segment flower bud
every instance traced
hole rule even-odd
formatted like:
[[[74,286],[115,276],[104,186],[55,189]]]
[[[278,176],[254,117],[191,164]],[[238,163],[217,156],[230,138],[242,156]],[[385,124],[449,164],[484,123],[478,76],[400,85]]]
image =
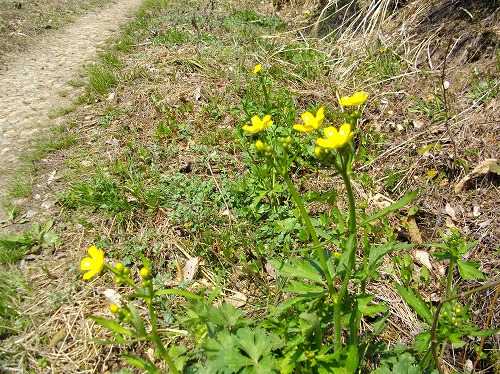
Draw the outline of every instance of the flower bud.
[[[119,284],[123,283],[123,278],[121,277],[118,276],[114,277],[114,282],[117,284]]]
[[[117,263],[116,263],[115,267],[118,272],[121,273],[122,273],[124,269],[124,265],[120,262],[119,262]]]
[[[149,269],[148,269],[145,267],[143,267],[142,269],[141,267],[140,274],[143,279],[148,278],[148,277],[150,273],[149,274]]]
[[[255,147],[258,152],[261,152],[265,150],[266,148],[265,144],[260,140],[257,140],[255,143]]]
[[[117,304],[112,304],[109,306],[109,310],[114,314],[118,313],[119,309],[119,308]]]

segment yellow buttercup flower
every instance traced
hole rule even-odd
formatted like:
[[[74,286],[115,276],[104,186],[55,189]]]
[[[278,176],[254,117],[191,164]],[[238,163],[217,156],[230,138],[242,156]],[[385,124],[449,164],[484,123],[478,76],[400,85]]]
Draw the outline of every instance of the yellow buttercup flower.
[[[338,148],[343,146],[352,139],[353,133],[348,123],[344,123],[338,131],[335,127],[329,126],[331,127],[324,128],[324,133],[326,138],[318,138],[317,143],[320,147],[324,148],[333,149]]]
[[[270,115],[265,115],[262,120],[257,116],[253,116],[251,119],[251,126],[249,125],[244,125],[242,128],[243,130],[253,134],[257,133],[261,131],[265,128],[273,125],[273,122]]]
[[[296,124],[292,127],[297,131],[302,132],[309,132],[320,128],[323,123],[324,119],[324,108],[320,107],[317,112],[316,116],[309,112],[303,113],[301,117],[305,125],[300,124]]]
[[[261,71],[262,65],[263,64],[257,64],[254,68],[253,72],[255,73],[253,74],[256,74]]]
[[[356,92],[351,96],[347,97],[347,96],[342,97],[339,102],[341,106],[355,106],[362,105],[367,99],[369,95],[369,94],[366,93],[362,91],[360,92]]]
[[[86,257],[82,260],[80,265],[80,269],[87,272],[83,276],[83,280],[87,280],[100,273],[104,267],[104,251],[96,246],[91,246],[88,250],[90,257]]]

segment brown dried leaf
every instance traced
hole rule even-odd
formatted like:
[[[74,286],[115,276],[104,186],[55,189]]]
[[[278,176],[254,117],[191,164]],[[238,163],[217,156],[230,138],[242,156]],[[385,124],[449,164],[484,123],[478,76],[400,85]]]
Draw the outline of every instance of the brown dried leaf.
[[[478,165],[467,175],[460,180],[455,186],[455,193],[460,193],[468,180],[479,175],[483,175],[489,172],[495,172],[497,166],[497,159],[485,159]]]
[[[182,270],[182,275],[183,281],[189,281],[193,280],[198,270],[200,261],[199,257],[193,257],[188,260],[184,266]]]
[[[427,251],[419,250],[415,250],[414,255],[414,260],[418,263],[424,266],[429,270],[432,270],[432,265],[430,261],[430,257],[428,252]]]
[[[448,215],[455,221],[456,219],[456,213],[454,208],[448,203],[447,203],[445,207],[445,210]]]
[[[243,293],[236,291],[231,291],[233,295],[225,297],[225,301],[234,307],[237,308],[241,307],[245,305],[247,301],[247,297]]]
[[[423,244],[423,240],[419,229],[414,217],[409,217],[407,218],[408,230],[408,234],[409,232],[411,242],[419,244]]]

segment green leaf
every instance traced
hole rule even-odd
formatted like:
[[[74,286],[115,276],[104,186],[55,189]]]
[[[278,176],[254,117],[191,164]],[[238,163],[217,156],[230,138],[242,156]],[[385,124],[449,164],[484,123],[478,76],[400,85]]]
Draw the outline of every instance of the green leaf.
[[[131,314],[130,323],[133,326],[137,332],[139,336],[146,336],[147,334],[145,330],[144,324],[142,319],[137,309],[132,303],[128,303],[127,306]]]
[[[361,222],[359,226],[361,227],[370,222],[374,220],[382,217],[388,214],[389,213],[399,209],[406,205],[416,197],[418,193],[418,190],[406,195],[402,198],[393,204],[386,208],[367,218]]]
[[[485,275],[480,271],[478,269],[480,265],[479,263],[471,262],[467,262],[459,260],[458,259],[457,264],[459,271],[460,274],[463,279],[475,280],[479,279],[483,280],[486,279]]]
[[[319,267],[317,267],[312,262],[295,258],[290,260],[290,264],[285,263],[274,259],[269,260],[270,264],[279,272],[281,276],[285,277],[296,278],[304,278],[312,281],[318,283],[323,283],[323,279],[322,272]]]
[[[129,336],[137,336],[133,331],[124,327],[118,323],[118,322],[99,317],[95,316],[90,316],[90,318],[100,325],[107,328],[108,329],[119,334]]]
[[[149,360],[145,360],[133,355],[127,354],[123,354],[122,357],[124,357],[125,361],[129,364],[140,369],[145,370],[150,374],[158,374],[160,373],[156,366],[150,361]]]
[[[366,295],[364,296],[356,298],[358,303],[357,306],[358,311],[364,315],[367,315],[371,317],[374,317],[376,313],[383,313],[387,311],[388,307],[385,305],[380,303],[378,304],[373,304],[369,305],[374,297],[374,295]]]
[[[176,295],[194,299],[202,299],[202,296],[193,293],[188,291],[177,289],[172,289],[165,289],[159,290],[155,292],[155,296],[166,295]]]
[[[304,297],[308,297],[313,298],[320,297],[324,295],[326,291],[324,287],[316,285],[311,284],[303,281],[297,281],[291,280],[290,285],[285,288],[284,287],[284,291],[294,294],[298,294]]]
[[[397,284],[395,286],[397,290],[400,295],[416,313],[422,317],[429,325],[433,323],[433,317],[431,311],[427,305],[418,293],[414,293],[411,288],[406,289],[404,286]]]
[[[421,155],[428,151],[429,150],[436,146],[437,143],[433,142],[435,143],[431,143],[422,147],[418,150],[418,154]]]
[[[227,303],[223,303],[218,307],[209,307],[207,314],[209,321],[219,326],[233,327],[241,323],[242,317],[244,313],[242,311],[235,308],[231,305]]]

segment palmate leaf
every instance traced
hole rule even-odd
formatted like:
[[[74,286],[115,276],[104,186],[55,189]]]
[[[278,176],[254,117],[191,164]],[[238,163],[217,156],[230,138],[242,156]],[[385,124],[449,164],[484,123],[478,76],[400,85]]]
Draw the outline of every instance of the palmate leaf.
[[[358,303],[357,307],[360,313],[367,316],[374,317],[376,313],[381,313],[385,312],[389,309],[386,305],[382,304],[371,304],[370,306],[370,303],[374,297],[374,295],[366,295],[364,296],[356,298]]]
[[[468,262],[459,260],[457,262],[458,269],[460,274],[463,279],[475,280],[479,279],[482,280],[486,279],[485,275],[480,271],[478,269],[480,265],[479,263],[472,262]]]
[[[277,366],[277,361],[272,351],[282,346],[282,342],[276,335],[272,335],[262,328],[252,329],[245,327],[237,330],[236,335],[232,334],[227,330],[221,331],[216,338],[208,338],[203,344],[207,357],[206,366],[207,372],[214,373],[274,373],[278,371]]]

